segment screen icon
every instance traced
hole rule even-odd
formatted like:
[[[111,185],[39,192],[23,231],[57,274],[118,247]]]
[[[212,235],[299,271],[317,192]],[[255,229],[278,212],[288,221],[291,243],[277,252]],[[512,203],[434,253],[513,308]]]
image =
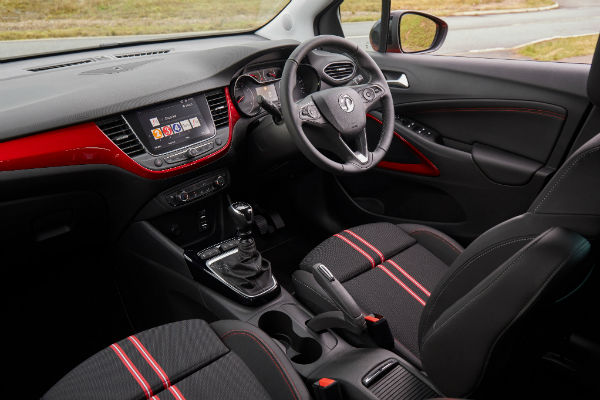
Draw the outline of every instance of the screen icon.
[[[189,121],[189,120],[185,119],[187,120],[180,121],[181,125],[182,126],[184,131],[186,131],[192,129],[192,127]]]
[[[182,125],[178,122],[176,123],[171,124],[172,129],[174,133],[179,133],[183,131]]]
[[[156,127],[160,125],[160,123],[157,117],[155,117],[150,119],[150,124],[151,122],[152,127]]]
[[[196,117],[194,117],[189,120],[193,128],[197,128],[201,126],[199,119]]]
[[[164,126],[161,128],[163,133],[165,136],[169,136],[173,135],[173,131],[171,127],[172,126],[166,125],[168,126]]]
[[[164,137],[162,131],[159,129],[154,129],[151,131],[154,138],[156,140],[160,139]]]

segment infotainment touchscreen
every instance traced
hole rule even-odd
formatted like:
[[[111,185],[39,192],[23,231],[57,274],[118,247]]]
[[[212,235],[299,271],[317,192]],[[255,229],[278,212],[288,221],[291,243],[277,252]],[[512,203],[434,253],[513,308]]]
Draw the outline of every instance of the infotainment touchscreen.
[[[189,145],[212,136],[214,132],[214,126],[210,117],[206,115],[208,111],[206,104],[198,104],[199,101],[206,103],[205,97],[192,97],[171,102],[163,105],[145,109],[134,113],[136,119],[138,123],[138,134],[150,152],[154,154],[160,154]]]

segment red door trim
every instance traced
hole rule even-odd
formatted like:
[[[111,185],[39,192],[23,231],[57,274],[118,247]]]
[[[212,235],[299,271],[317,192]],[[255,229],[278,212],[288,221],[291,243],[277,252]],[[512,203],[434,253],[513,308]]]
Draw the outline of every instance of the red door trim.
[[[394,136],[398,139],[415,154],[420,161],[418,164],[401,163],[388,161],[382,161],[377,165],[380,168],[421,175],[434,177],[440,175],[438,168],[421,152],[413,145],[398,133],[394,130]],[[382,121],[370,114],[367,114],[367,116],[382,125]]]
[[[229,88],[225,87],[229,116],[229,135],[226,145],[217,151],[193,162],[161,171],[154,171],[146,168],[137,163],[117,147],[98,127],[95,123],[90,122],[33,135],[0,143],[0,171],[9,171],[39,168],[94,164],[107,164],[121,168],[141,177],[151,179],[159,179],[178,175],[213,161],[223,156],[228,150],[231,144],[233,129],[240,117],[231,100]]]

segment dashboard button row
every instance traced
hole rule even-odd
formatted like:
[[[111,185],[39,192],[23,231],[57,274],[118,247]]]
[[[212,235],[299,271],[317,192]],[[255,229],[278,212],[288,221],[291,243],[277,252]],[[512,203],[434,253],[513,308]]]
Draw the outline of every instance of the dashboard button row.
[[[164,157],[164,161],[169,164],[179,163],[188,159],[194,158],[199,156],[211,150],[214,146],[214,142],[211,141],[197,146],[191,147],[185,151],[180,153],[174,154],[170,156]]]

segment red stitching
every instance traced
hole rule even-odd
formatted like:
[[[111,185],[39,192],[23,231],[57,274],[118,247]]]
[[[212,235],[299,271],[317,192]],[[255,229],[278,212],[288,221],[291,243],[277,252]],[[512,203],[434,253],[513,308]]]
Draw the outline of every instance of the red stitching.
[[[440,236],[432,232],[424,230],[417,230],[410,232],[411,236],[412,234],[425,233],[431,235],[437,238],[442,241],[450,247],[456,252],[459,254],[461,253],[460,249],[456,248],[452,243]]]
[[[363,238],[357,234],[348,229],[343,231],[351,235],[360,241],[372,250],[377,254],[378,254],[380,258],[382,263],[383,263],[385,259],[382,252],[380,251],[374,246]]]
[[[339,238],[348,244],[361,254],[366,258],[368,259],[371,264],[373,269],[375,266],[375,262],[373,258],[363,250],[360,248],[355,244],[348,239],[338,234],[333,235]]]
[[[525,108],[511,108],[491,107],[488,108],[451,108],[441,109],[425,110],[417,112],[419,114],[427,113],[446,112],[483,112],[487,111],[500,112],[518,112],[535,114],[545,116],[552,117],[564,120],[566,115],[560,113],[548,110]]]
[[[271,359],[277,368],[284,379],[294,398],[298,399],[296,393],[298,393],[297,389],[293,381],[288,380],[287,374],[288,373],[284,366],[279,364],[271,349],[259,338],[251,332],[246,330],[232,330],[225,333],[220,339],[224,339],[229,336],[234,335],[243,335],[248,336],[260,345],[262,349]]]

